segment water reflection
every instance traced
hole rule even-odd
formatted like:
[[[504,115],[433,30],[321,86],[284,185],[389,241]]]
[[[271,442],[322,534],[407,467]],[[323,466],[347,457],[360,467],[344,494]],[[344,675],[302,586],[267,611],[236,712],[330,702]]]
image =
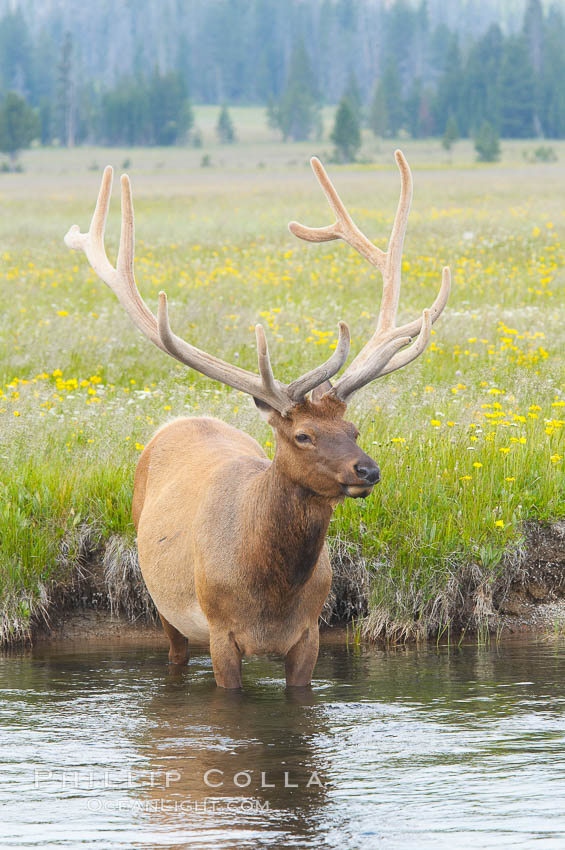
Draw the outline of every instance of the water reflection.
[[[233,694],[215,688],[209,654],[195,655],[185,671],[166,666],[162,649],[44,650],[0,657],[0,756],[4,781],[0,796],[6,812],[0,831],[1,847],[63,847],[85,842],[94,847],[380,847],[391,848],[492,847],[565,847],[565,775],[564,768],[565,696],[562,673],[564,643],[519,642],[483,647],[420,647],[385,652],[369,648],[354,652],[341,645],[323,646],[312,692],[286,691],[279,661],[253,660],[245,668],[245,692]]]
[[[217,689],[208,674],[194,678],[191,670],[181,673],[174,671],[152,694],[145,707],[146,722],[137,742],[148,760],[148,768],[158,779],[154,786],[146,782],[137,790],[138,799],[156,804],[151,816],[152,823],[161,825],[175,821],[199,830],[204,817],[220,836],[237,812],[240,830],[257,830],[268,817],[271,831],[286,830],[291,821],[293,838],[302,842],[311,834],[316,812],[326,803],[328,782],[323,756],[313,744],[317,735],[327,730],[316,709],[323,701],[311,690],[286,690],[284,680],[270,678],[275,666],[255,661],[252,684],[248,679],[245,691],[233,693]],[[171,756],[175,761],[171,773]]]

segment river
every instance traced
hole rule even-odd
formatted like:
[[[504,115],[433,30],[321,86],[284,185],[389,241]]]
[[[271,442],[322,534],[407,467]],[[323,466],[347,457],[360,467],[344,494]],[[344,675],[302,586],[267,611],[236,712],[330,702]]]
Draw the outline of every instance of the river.
[[[209,654],[197,650],[184,670],[169,667],[161,646],[43,647],[0,656],[0,756],[2,768],[0,846],[55,848],[87,846],[95,848],[395,848],[565,848],[565,641],[529,637],[480,646],[470,640],[460,647],[430,646],[386,650],[327,641],[322,645],[312,691],[286,691],[280,662],[270,658],[244,662],[244,692],[231,693],[215,688]]]

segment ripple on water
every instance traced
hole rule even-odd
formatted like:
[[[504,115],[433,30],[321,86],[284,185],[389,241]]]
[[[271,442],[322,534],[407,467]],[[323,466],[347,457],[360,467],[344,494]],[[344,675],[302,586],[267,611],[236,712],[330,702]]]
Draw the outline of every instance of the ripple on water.
[[[246,691],[232,695],[214,687],[209,655],[194,655],[186,671],[169,669],[161,651],[123,648],[79,653],[48,650],[0,657],[0,758],[2,769],[0,845],[4,847],[73,847],[83,842],[93,847],[175,847],[428,848],[565,847],[565,688],[562,675],[564,645],[524,641],[487,647],[419,648],[382,652],[370,648],[351,651],[340,645],[323,646],[311,692],[285,691],[280,662],[256,658],[245,665]]]

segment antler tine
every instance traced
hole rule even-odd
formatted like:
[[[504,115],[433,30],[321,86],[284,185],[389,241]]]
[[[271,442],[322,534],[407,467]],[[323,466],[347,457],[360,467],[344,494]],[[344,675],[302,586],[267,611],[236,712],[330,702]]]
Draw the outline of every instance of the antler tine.
[[[383,345],[371,360],[361,365],[359,369],[353,371],[347,370],[336,383],[331,392],[335,394],[341,401],[346,402],[359,389],[377,378],[388,362],[396,356],[398,352],[412,341],[411,337],[404,336],[389,341]]]
[[[374,266],[383,272],[386,261],[386,254],[372,243],[359,229],[353,221],[346,209],[322,164],[317,157],[312,157],[310,161],[313,170],[337,218],[334,224],[319,228],[311,228],[294,221],[290,222],[288,226],[290,231],[296,236],[306,241],[317,242],[329,241],[341,238],[349,244]]]
[[[394,327],[398,308],[401,279],[401,268],[402,254],[409,212],[411,206],[413,186],[411,171],[405,158],[400,150],[395,150],[395,157],[400,173],[401,187],[399,200],[387,249],[385,267],[383,273],[383,290],[377,327],[377,331],[384,331]]]
[[[111,277],[114,270],[107,258],[104,246],[104,233],[110,200],[113,176],[113,170],[111,166],[107,166],[104,171],[95,208],[87,234],[82,234],[78,225],[72,225],[64,238],[65,244],[73,250],[81,250],[85,253],[90,264],[98,276],[105,282],[107,277]]]
[[[442,313],[447,303],[451,289],[451,281],[450,268],[446,266],[442,268],[442,280],[438,294],[432,305],[429,309],[432,326]],[[420,331],[422,323],[422,316],[412,322],[407,323],[398,328],[398,332],[401,332],[413,336]]]
[[[113,178],[113,170],[111,166],[107,166],[104,171],[95,209],[88,233],[82,234],[77,224],[73,225],[64,238],[65,244],[75,250],[83,250],[92,268],[104,283],[113,291],[135,325],[158,347],[165,350],[158,333],[157,322],[138,292],[133,269],[134,245],[134,222],[130,183],[126,175],[122,176],[122,214],[119,252],[116,269],[109,261],[105,250],[104,241],[105,226],[109,208]]]
[[[295,222],[289,224],[290,230],[297,236],[308,241],[325,241],[340,237],[357,250],[381,271],[383,279],[383,293],[375,332],[330,391],[344,402],[356,391],[369,382],[404,366],[420,355],[429,342],[432,325],[443,311],[450,293],[450,273],[447,267],[443,268],[441,288],[431,308],[425,311],[418,319],[396,327],[400,291],[402,254],[412,196],[413,183],[410,168],[402,152],[398,149],[394,154],[400,174],[400,196],[386,252],[380,251],[360,232],[350,217],[322,165],[316,158],[312,158],[312,167],[338,220],[327,228],[308,228]],[[400,350],[412,343],[405,351]]]
[[[260,377],[206,353],[177,336],[171,329],[168,316],[167,298],[165,292],[159,292],[158,324],[160,337],[166,351],[178,360],[205,375],[258,398],[285,415],[297,404],[303,401],[309,391],[334,375],[344,363],[349,351],[349,332],[345,323],[340,323],[340,337],[336,350],[328,361],[289,385],[284,384],[275,379],[272,369],[264,329],[261,323],[255,326]]]
[[[134,268],[134,247],[135,243],[134,220],[131,185],[127,175],[121,175],[121,200],[122,216],[119,251],[117,261],[117,286],[114,290],[120,302],[136,326],[156,345],[164,351],[164,347],[159,335],[157,323],[154,314],[150,311],[139,293],[135,279]]]
[[[431,336],[431,328],[445,307],[450,293],[450,270],[446,266],[443,270],[441,288],[431,308],[424,309],[422,317],[398,328],[394,328],[387,334],[377,339],[377,333],[373,338],[375,344],[368,343],[336,383],[332,392],[344,402],[357,390],[376,379],[399,369],[416,359],[428,346]],[[404,351],[400,350],[412,342]],[[412,338],[417,334],[416,340]]]
[[[334,353],[325,363],[288,385],[282,383],[275,379],[272,369],[264,329],[261,324],[256,325],[257,354],[260,377],[212,356],[183,340],[172,331],[169,322],[166,293],[159,292],[158,324],[161,340],[167,352],[181,362],[214,379],[247,393],[277,409],[282,415],[286,415],[292,407],[303,401],[309,391],[337,373],[347,358],[349,347],[349,332],[345,323],[340,323],[340,337]]]
[[[397,150],[394,155],[400,172],[401,186],[400,196],[386,253],[375,246],[357,227],[346,209],[322,164],[316,157],[312,157],[311,162],[312,168],[337,218],[335,224],[320,228],[310,228],[293,221],[287,226],[294,235],[306,241],[317,242],[328,241],[341,238],[358,251],[361,255],[382,272],[383,278],[383,289],[377,331],[383,331],[393,327],[398,307],[400,287],[401,259],[412,195],[412,176],[407,162],[401,151]]]
[[[128,176],[124,174],[121,178],[121,205],[122,215],[120,241],[117,263],[117,270],[130,279],[134,277],[134,254],[135,242],[134,223],[133,204],[131,186]]]
[[[109,262],[104,245],[104,235],[112,188],[113,170],[109,165],[104,171],[95,209],[88,232],[83,234],[77,224],[71,227],[65,237],[65,242],[69,248],[83,251],[94,271],[115,294],[137,328],[159,348],[181,362],[207,376],[253,396],[285,415],[297,404],[304,400],[309,391],[337,373],[344,363],[349,349],[349,332],[345,323],[340,323],[339,340],[335,351],[328,360],[289,385],[277,381],[272,372],[264,330],[260,324],[256,328],[259,375],[228,363],[199,349],[174,334],[169,323],[166,293],[160,292],[157,319],[146,305],[137,288],[134,271],[134,216],[130,180],[125,174],[121,179],[121,200],[122,212],[120,242],[116,268]]]
[[[158,319],[158,327],[161,340],[166,351],[182,363],[213,379],[258,398],[276,409],[284,415],[294,405],[286,392],[286,387],[274,378],[270,364],[268,350],[264,331],[261,325],[256,326],[257,347],[260,376],[224,361],[197,348],[176,335],[171,328],[168,315],[167,296],[162,290],[159,294]]]
[[[310,371],[300,378],[291,383],[288,387],[289,396],[297,401],[305,398],[306,394],[316,387],[333,377],[342,367],[345,363],[349,354],[350,344],[350,334],[349,329],[346,323],[340,321],[338,325],[339,331],[338,341],[334,352],[330,358],[323,364]]]
[[[267,342],[264,329],[261,324],[257,324],[255,327],[258,361],[258,365],[263,387],[268,393],[274,396],[277,392],[276,381],[272,370]]]
[[[439,292],[430,309],[430,317],[432,325],[436,322],[446,305],[449,297],[451,286],[450,267],[444,267],[442,271],[442,280]],[[348,368],[353,370],[362,365],[383,342],[383,333],[377,329],[369,341],[354,359]],[[408,336],[412,338],[420,332],[422,325],[422,317],[419,318],[393,329],[386,335],[385,339],[400,336]]]
[[[347,372],[333,390],[344,403],[359,389],[376,379],[399,369],[416,359],[425,349],[428,345],[431,337],[431,309],[424,309],[423,314],[419,321],[421,326],[418,335],[414,341],[410,336],[397,337],[383,344],[379,350],[370,360],[365,362],[357,371]]]
[[[424,309],[421,320],[421,327],[418,335],[415,341],[409,347],[393,356],[388,362],[380,371],[378,377],[388,374],[403,367],[418,357],[427,347],[431,338],[431,331],[432,321],[430,309]]]

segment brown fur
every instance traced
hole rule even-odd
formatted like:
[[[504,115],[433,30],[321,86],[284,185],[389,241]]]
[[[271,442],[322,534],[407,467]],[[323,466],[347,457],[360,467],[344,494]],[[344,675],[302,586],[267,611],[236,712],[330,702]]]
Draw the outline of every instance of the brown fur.
[[[345,404],[328,395],[317,403],[305,401],[284,417],[271,409],[265,411],[278,439],[275,457],[272,463],[255,440],[231,426],[211,418],[179,419],[161,428],[143,451],[136,472],[132,514],[138,533],[139,560],[145,581],[158,609],[171,644],[169,659],[176,664],[186,661],[186,638],[209,642],[217,684],[227,688],[241,687],[241,660],[244,655],[274,653],[285,656],[288,685],[309,685],[318,650],[318,618],[332,583],[325,538],[333,507],[347,495],[367,495],[373,487],[359,478],[354,468],[356,464],[376,466],[356,445],[357,429],[343,419]],[[298,444],[296,433],[309,435],[311,442]]]

